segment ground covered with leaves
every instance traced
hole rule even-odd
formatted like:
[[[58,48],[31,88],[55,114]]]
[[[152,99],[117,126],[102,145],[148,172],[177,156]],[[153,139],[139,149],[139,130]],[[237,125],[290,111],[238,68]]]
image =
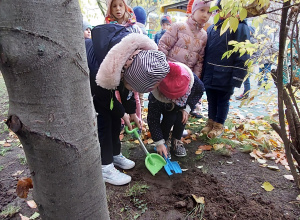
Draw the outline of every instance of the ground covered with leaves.
[[[244,101],[242,107],[238,107],[241,103],[233,99],[229,117],[226,123],[226,131],[221,139],[209,140],[198,133],[204,125],[206,120],[191,118],[187,126],[190,134],[182,139],[187,149],[188,157],[180,158],[172,157],[172,161],[178,161],[183,170],[182,174],[167,175],[163,168],[153,177],[144,164],[145,157],[136,140],[130,135],[122,135],[122,153],[136,162],[136,166],[127,172],[132,178],[132,182],[127,185],[118,187],[106,183],[107,197],[111,219],[227,219],[299,219],[300,213],[299,191],[292,179],[280,139],[268,124],[276,121],[276,106],[269,97],[274,97],[274,90],[266,91],[257,89],[258,92],[265,93],[267,98],[258,100],[259,95],[263,98],[262,94],[257,93],[251,102]],[[7,115],[8,99],[3,80],[0,74],[0,195],[0,219],[40,219],[31,191],[26,199],[22,199],[17,196],[16,190],[17,182],[23,177],[30,177],[30,173],[22,147],[16,136],[8,130],[4,122]],[[143,140],[149,151],[153,152],[153,142],[145,124],[143,135]],[[203,103],[203,110],[204,116],[207,109],[207,104],[204,96]],[[144,118],[148,109],[144,108]]]

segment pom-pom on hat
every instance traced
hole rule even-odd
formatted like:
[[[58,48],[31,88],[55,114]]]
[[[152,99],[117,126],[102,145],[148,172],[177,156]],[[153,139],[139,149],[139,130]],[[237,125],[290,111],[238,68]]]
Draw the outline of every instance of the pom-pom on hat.
[[[210,1],[204,1],[198,0],[194,0],[192,7],[192,14],[194,14],[196,10],[197,10],[204,7],[210,7]]]
[[[160,20],[160,24],[163,25],[161,24],[166,23],[171,24],[172,22],[171,17],[168,15],[163,15]]]
[[[188,4],[187,5],[187,9],[186,13],[189,14],[193,13],[192,12],[192,7],[194,0],[189,0]]]
[[[190,75],[185,68],[177,64],[172,62],[168,62],[170,67],[170,71],[168,75],[162,80],[158,87],[159,91],[165,96],[170,99],[176,99],[181,97],[186,94],[187,91],[189,87],[190,77]]]
[[[140,6],[137,6],[133,8],[134,13],[136,17],[137,22],[141,23],[145,25],[147,18],[146,12],[144,8]]]

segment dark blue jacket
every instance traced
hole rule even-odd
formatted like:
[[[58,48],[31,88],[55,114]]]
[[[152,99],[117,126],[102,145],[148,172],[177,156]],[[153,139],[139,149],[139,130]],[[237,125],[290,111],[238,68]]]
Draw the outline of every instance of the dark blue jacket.
[[[162,28],[162,30],[157,32],[155,35],[155,36],[154,40],[157,45],[159,44],[159,41],[163,35],[166,31],[167,30],[163,30]]]
[[[136,106],[134,96],[128,96],[129,92],[121,81],[120,85],[117,89],[119,90],[122,102],[122,105],[116,98],[114,90],[108,90],[101,87],[97,85],[95,81],[96,77],[99,67],[109,50],[116,44],[120,42],[123,37],[127,36],[130,32],[127,31],[126,28],[120,25],[112,24],[105,24],[94,27],[92,31],[92,39],[87,39],[85,40],[88,65],[90,72],[90,81],[91,91],[93,98],[94,105],[96,112],[100,113],[103,112],[112,111],[113,115],[120,118],[122,117],[126,111],[129,114],[135,113]],[[114,104],[113,108],[114,109],[110,110],[110,106],[111,98],[113,98]]]
[[[247,67],[244,66],[246,60],[249,59],[249,55],[245,54],[240,57],[240,53],[234,53],[227,59],[226,57],[222,59],[223,53],[234,48],[228,44],[229,41],[234,40],[240,42],[250,39],[250,32],[248,26],[244,21],[239,23],[238,27],[235,33],[228,30],[220,36],[220,32],[223,20],[221,20],[216,24],[210,26],[207,30],[207,43],[205,51],[204,66],[202,76],[202,80],[206,89],[214,89],[226,91],[233,91],[234,87],[240,87],[247,72]],[[214,26],[218,26],[216,30],[214,30]]]

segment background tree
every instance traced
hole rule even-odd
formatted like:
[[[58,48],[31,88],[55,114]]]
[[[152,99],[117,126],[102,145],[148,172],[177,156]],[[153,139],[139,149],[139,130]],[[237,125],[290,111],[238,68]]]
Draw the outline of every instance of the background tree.
[[[279,125],[275,123],[271,124],[273,128],[279,135],[284,143],[287,160],[296,184],[300,189],[300,119],[300,113],[297,101],[297,93],[299,92],[300,84],[299,35],[299,22],[300,0],[287,0],[271,2],[268,0],[253,0],[249,1],[245,0],[238,1],[228,0],[222,0],[223,4],[223,10],[215,17],[214,22],[216,23],[219,17],[223,17],[229,13],[232,14],[222,24],[223,33],[229,28],[233,31],[237,30],[238,19],[243,20],[247,17],[256,17],[252,23],[257,27],[266,20],[272,21],[272,27],[264,28],[268,34],[273,33],[278,27],[279,39],[279,43],[278,52],[269,57],[276,61],[277,68],[272,71],[272,78],[278,90]],[[254,49],[264,50],[264,45],[260,43],[253,45],[248,42],[244,43],[230,42],[235,48],[223,56],[229,56],[234,51],[254,53]],[[251,66],[254,61],[250,61],[247,65]],[[286,121],[289,128],[287,132]],[[264,36],[259,35],[260,38]],[[272,7],[269,7],[271,3]]]
[[[0,5],[0,69],[4,77],[9,97],[9,110],[7,124],[17,135],[22,143],[33,180],[33,195],[39,209],[42,219],[109,219],[106,201],[105,186],[102,178],[100,152],[97,133],[96,116],[91,99],[82,26],[82,18],[78,1],[63,0],[44,1],[22,0],[1,0]]]

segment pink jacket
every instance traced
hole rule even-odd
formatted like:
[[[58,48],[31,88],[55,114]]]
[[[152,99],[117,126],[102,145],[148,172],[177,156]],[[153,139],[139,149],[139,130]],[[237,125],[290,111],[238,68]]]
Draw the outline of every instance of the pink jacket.
[[[166,33],[162,37],[159,42],[158,46],[159,50],[165,53],[168,61],[185,63],[199,78],[202,72],[203,59],[206,45],[207,41],[207,34],[205,30],[195,21],[190,16],[186,22],[182,23],[174,23]]]

